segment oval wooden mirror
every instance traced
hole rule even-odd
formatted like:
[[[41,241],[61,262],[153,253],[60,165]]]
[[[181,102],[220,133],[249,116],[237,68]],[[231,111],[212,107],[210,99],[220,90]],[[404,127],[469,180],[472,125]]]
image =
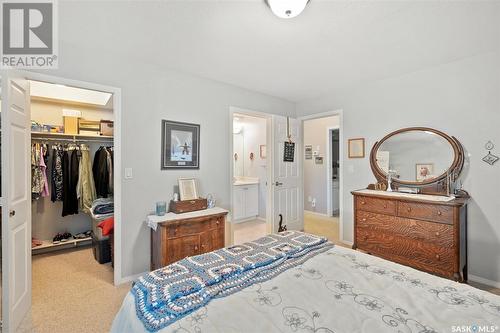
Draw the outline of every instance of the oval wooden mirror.
[[[435,129],[422,127],[412,127],[398,130],[387,135],[375,144],[371,151],[370,158],[371,169],[379,182],[386,182],[389,169],[393,175],[392,179],[395,184],[419,187],[437,183],[445,179],[448,174],[452,174],[455,180],[462,170],[464,159],[463,147],[457,139]]]

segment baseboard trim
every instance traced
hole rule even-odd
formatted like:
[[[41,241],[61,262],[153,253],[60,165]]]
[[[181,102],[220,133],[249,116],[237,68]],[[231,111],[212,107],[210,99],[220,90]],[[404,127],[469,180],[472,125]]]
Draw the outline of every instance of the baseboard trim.
[[[321,216],[324,217],[328,217],[326,218],[330,217],[329,215],[317,212],[306,210],[304,210],[304,213],[307,213],[313,215]]]
[[[354,243],[350,241],[342,240],[340,240],[340,242],[351,247],[352,247]]]
[[[472,275],[469,274],[468,277],[469,280],[475,282],[479,283],[492,287],[496,288],[500,288],[500,283],[499,281],[495,281],[483,278],[478,276]]]
[[[262,217],[258,216],[256,219],[260,221],[267,222],[267,219]]]
[[[241,223],[255,220],[259,220],[261,219],[257,216],[254,216],[250,217],[242,219],[237,220],[233,220],[230,222],[236,224]]]
[[[139,278],[141,276],[147,273],[149,273],[149,271],[148,271],[141,273],[125,277],[122,278],[119,282],[117,286],[119,286],[126,283],[132,282]]]

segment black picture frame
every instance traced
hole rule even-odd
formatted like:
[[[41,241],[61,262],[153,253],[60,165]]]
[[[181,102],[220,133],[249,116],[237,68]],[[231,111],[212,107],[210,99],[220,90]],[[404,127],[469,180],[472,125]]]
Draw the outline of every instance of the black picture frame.
[[[187,123],[167,120],[162,120],[161,159],[161,170],[178,169],[199,169],[200,149],[200,124]]]

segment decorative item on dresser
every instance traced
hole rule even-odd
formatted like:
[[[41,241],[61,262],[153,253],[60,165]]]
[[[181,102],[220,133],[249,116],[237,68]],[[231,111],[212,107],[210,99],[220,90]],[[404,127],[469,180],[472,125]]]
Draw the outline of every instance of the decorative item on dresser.
[[[148,216],[148,225],[151,229],[151,270],[155,270],[189,256],[197,255],[219,249],[225,246],[225,222],[228,211],[217,207],[211,209],[181,214],[169,213],[163,216]]]
[[[467,281],[467,209],[468,193],[457,186],[464,161],[463,147],[457,139],[437,130],[427,128],[415,127],[396,131],[386,136],[373,147],[370,156],[372,169],[378,181],[377,185],[371,185],[365,190],[353,191],[354,201],[354,241],[353,248],[362,250],[380,257],[461,282]],[[425,177],[415,177],[415,165],[424,160],[436,167]],[[384,184],[392,184],[394,192],[384,191]],[[382,156],[384,168],[378,161],[378,156]]]

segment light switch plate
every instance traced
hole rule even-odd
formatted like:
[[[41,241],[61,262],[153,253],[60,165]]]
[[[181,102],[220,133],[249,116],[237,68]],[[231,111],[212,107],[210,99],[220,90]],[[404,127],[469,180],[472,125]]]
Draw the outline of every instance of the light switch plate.
[[[131,168],[125,168],[125,174],[124,178],[127,179],[132,179],[133,177],[133,169]]]

